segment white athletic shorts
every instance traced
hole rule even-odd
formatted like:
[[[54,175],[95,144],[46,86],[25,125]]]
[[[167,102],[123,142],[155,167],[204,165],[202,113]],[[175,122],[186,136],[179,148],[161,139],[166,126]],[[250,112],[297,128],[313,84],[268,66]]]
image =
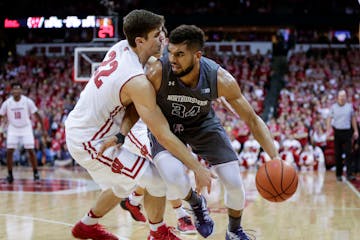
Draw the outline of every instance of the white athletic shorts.
[[[34,149],[34,137],[32,127],[30,126],[19,128],[9,125],[7,132],[7,139],[6,141],[8,150],[9,149],[14,149],[18,148],[19,145],[23,144],[24,148],[27,149]]]
[[[101,145],[101,141],[97,140],[83,143],[80,143],[67,135],[66,141],[69,151],[74,159],[83,167],[87,170],[95,182],[104,190],[112,187],[114,193],[120,198],[125,198],[135,189],[137,185],[143,186],[147,184],[141,182],[141,178],[149,166],[150,162],[146,159],[130,152],[124,148],[112,147],[106,150],[102,157],[96,158],[98,150]],[[152,170],[150,174],[154,174]]]

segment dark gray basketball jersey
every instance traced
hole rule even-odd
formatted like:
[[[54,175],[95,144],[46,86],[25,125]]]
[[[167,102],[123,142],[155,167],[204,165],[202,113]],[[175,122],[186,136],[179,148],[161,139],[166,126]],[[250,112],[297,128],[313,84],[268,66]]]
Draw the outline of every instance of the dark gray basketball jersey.
[[[157,94],[157,103],[161,109],[168,121],[172,132],[176,135],[185,143],[190,145],[193,152],[206,160],[213,165],[237,160],[237,156],[232,147],[229,139],[211,105],[211,101],[218,97],[217,88],[217,72],[220,66],[213,61],[205,57],[201,57],[200,62],[200,72],[198,85],[194,88],[190,88],[184,85],[172,72],[168,57],[165,55],[161,60],[163,69],[161,86]],[[151,133],[149,135],[153,158],[160,152],[165,150],[157,141]]]
[[[173,73],[167,56],[164,56],[161,60],[163,69],[161,86],[157,94],[157,102],[168,121],[171,127],[175,124],[181,124],[185,126],[195,126],[206,120],[215,120],[215,114],[210,102],[218,97],[217,90],[217,72],[219,65],[207,58],[201,56],[200,63],[200,72],[198,84],[195,88],[190,88],[184,85]]]

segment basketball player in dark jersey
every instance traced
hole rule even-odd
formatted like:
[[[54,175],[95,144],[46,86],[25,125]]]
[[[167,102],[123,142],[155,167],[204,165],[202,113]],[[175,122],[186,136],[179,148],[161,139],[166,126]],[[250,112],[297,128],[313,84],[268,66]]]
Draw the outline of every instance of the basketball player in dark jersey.
[[[255,138],[272,159],[278,158],[278,154],[271,135],[266,125],[254,111],[242,94],[237,82],[231,74],[213,61],[201,55],[204,44],[204,34],[201,29],[193,25],[182,25],[170,32],[168,50],[160,60],[155,62],[148,68],[147,76],[157,92],[157,102],[168,121],[173,133],[185,143],[191,145],[192,151],[207,161],[214,169],[225,188],[225,204],[228,209],[229,223],[225,239],[250,239],[241,227],[241,217],[245,204],[245,193],[236,154],[232,148],[228,137],[225,131],[211,106],[211,101],[223,96],[239,116],[246,122]],[[208,214],[205,199],[191,188],[190,181],[183,164],[167,151],[150,133],[149,137],[151,142],[153,160],[167,186],[167,196],[169,200],[180,198],[188,201],[194,211],[196,228],[204,238],[213,232],[213,222]]]

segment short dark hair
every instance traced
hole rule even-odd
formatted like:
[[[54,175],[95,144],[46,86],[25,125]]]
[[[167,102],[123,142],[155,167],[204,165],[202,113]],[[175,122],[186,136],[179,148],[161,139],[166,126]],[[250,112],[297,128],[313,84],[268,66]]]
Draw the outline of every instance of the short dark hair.
[[[169,43],[176,44],[185,43],[189,49],[190,49],[198,51],[203,49],[205,40],[205,36],[203,30],[198,27],[194,25],[181,25],[176,28],[170,32],[169,41]]]
[[[140,9],[139,11],[138,9],[132,11],[123,18],[123,31],[128,41],[130,46],[136,47],[135,38],[138,37],[143,37],[147,39],[149,32],[163,25],[165,21],[163,16],[151,12],[146,10]]]
[[[21,88],[22,88],[22,84],[18,82],[14,82],[12,83],[11,84],[11,88],[13,88],[17,86]]]

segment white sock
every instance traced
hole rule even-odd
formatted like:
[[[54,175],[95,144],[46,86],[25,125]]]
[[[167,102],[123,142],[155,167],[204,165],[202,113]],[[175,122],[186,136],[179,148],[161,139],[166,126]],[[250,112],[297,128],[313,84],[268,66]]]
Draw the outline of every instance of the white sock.
[[[182,206],[181,204],[181,206],[177,208],[173,208],[175,212],[177,219],[179,219],[190,215],[186,212]]]
[[[130,204],[134,206],[136,206],[140,205],[143,198],[143,195],[137,195],[134,191],[129,197]]]
[[[163,226],[165,224],[162,220],[160,223],[153,224],[149,222],[150,227],[151,231],[157,231],[159,227]]]
[[[81,222],[87,225],[93,225],[98,223],[98,220],[100,217],[95,216],[92,211],[91,209],[81,220]]]

